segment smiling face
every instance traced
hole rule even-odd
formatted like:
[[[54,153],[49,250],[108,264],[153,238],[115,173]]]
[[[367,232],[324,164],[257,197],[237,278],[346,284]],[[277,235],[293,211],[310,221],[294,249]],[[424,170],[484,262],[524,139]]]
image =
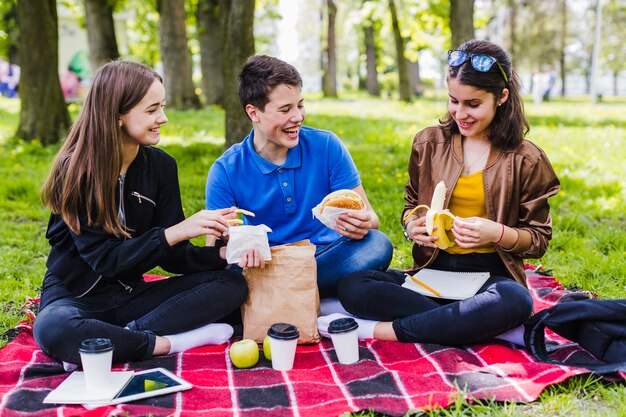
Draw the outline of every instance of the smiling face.
[[[497,106],[507,100],[508,96],[508,89],[504,89],[500,98],[496,102],[496,97],[491,93],[473,86],[459,83],[456,78],[448,78],[448,91],[449,95],[448,106],[449,113],[457,124],[461,135],[470,138],[485,139],[488,135],[490,125],[497,111]]]
[[[159,80],[155,79],[145,95],[140,102],[124,115],[120,116],[120,121],[123,134],[123,139],[125,143],[133,145],[155,145],[159,143],[160,137],[160,126],[168,121],[163,109],[164,105],[165,90],[162,84]]]
[[[254,146],[258,153],[263,157],[273,162],[285,158],[288,150],[296,146],[299,142],[299,133],[306,114],[303,97],[299,87],[283,84],[276,87],[269,95],[269,100],[263,111],[249,103],[245,108],[254,126]]]

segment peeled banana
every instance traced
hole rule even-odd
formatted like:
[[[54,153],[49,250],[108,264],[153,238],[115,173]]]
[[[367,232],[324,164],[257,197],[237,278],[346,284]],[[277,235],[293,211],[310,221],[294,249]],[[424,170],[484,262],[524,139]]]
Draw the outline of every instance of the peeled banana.
[[[455,216],[447,209],[443,209],[446,193],[445,183],[441,180],[435,188],[430,207],[425,205],[420,205],[412,209],[403,219],[405,221],[418,210],[423,208],[427,209],[426,218],[426,230],[428,235],[434,235],[438,236],[434,243],[439,249],[445,249],[456,244],[453,239],[450,239],[446,231],[451,229]]]

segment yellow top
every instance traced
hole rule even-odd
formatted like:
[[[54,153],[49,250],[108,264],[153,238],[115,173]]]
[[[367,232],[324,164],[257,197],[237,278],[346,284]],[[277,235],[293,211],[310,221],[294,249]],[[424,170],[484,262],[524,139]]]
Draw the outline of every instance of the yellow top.
[[[482,170],[467,176],[461,176],[452,192],[448,209],[456,216],[464,218],[471,217],[478,217],[487,218],[483,179]],[[492,253],[496,251],[493,243],[469,249],[463,249],[456,245],[445,250],[449,253],[456,254],[465,254],[474,252],[481,253]]]

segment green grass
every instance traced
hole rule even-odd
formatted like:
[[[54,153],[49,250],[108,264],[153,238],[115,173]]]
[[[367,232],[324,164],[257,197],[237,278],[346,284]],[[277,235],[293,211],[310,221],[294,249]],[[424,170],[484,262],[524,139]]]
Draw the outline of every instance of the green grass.
[[[595,105],[581,99],[567,99],[539,105],[531,103],[526,106],[531,123],[531,131],[528,137],[547,152],[562,182],[562,192],[551,200],[554,229],[553,238],[545,258],[532,261],[549,267],[564,285],[597,292],[602,298],[624,298],[626,287],[626,220],[625,215],[626,189],[623,170],[626,157],[626,100],[615,99]],[[392,267],[407,267],[411,265],[410,247],[403,238],[399,224],[408,159],[412,138],[418,130],[435,123],[445,109],[445,95],[436,93],[410,104],[368,98],[359,94],[347,95],[340,100],[325,100],[315,96],[307,97],[307,125],[334,131],[341,137],[354,157],[370,200],[381,219],[381,229],[389,235],[396,248]],[[39,144],[10,139],[18,124],[19,100],[0,99],[0,299],[2,307],[0,315],[0,333],[14,326],[22,317],[19,307],[28,296],[36,295],[44,273],[48,246],[45,235],[48,212],[41,206],[38,193],[57,147],[42,148]],[[626,416],[626,389],[622,383],[606,384],[589,375],[571,379],[544,392],[539,401],[530,404],[498,403],[491,401],[469,401],[461,392],[451,407],[422,414],[429,416]],[[169,124],[164,128],[161,146],[178,160],[184,208],[187,215],[203,208],[205,178],[212,161],[221,154],[224,132],[222,110],[213,107],[199,111],[180,112],[168,110]]]

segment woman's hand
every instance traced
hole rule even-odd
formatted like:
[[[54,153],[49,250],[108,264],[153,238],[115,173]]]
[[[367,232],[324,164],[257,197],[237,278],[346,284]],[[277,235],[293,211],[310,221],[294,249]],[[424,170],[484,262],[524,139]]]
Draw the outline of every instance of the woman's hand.
[[[236,218],[235,206],[229,208],[214,210],[202,210],[196,213],[179,223],[166,229],[165,236],[170,246],[172,246],[182,241],[205,235],[206,237],[220,238],[229,227],[227,220]]]
[[[502,224],[484,218],[476,217],[463,218],[457,217],[453,223],[452,231],[455,237],[455,243],[460,247],[466,249],[491,244],[499,240],[502,232]]]
[[[428,247],[437,248],[434,242],[439,237],[435,236],[428,236],[426,229],[426,217],[422,215],[422,217],[411,219],[406,224],[406,230],[407,234],[412,241],[419,246],[424,246]]]
[[[352,239],[359,240],[363,239],[370,229],[374,227],[372,212],[365,210],[367,211],[357,211],[344,213],[340,215],[336,222],[336,226],[334,230],[343,236],[345,236]]]
[[[243,256],[242,260],[237,265],[243,269],[252,268],[265,268],[265,261],[258,248],[254,248],[248,250]]]

